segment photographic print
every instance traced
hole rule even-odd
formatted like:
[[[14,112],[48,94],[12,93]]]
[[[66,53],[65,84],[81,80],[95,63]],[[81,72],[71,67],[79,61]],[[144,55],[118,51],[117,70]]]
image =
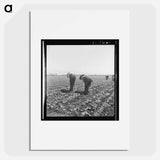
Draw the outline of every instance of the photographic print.
[[[41,42],[41,120],[119,120],[119,62],[118,58],[119,54],[119,40],[117,39],[109,40],[105,39],[87,40],[83,40],[73,39],[67,40],[42,39]]]
[[[129,105],[129,85],[130,49],[129,22],[130,16],[129,11],[125,10],[91,9],[71,9],[35,10],[30,12],[30,96],[30,112],[29,116],[30,124],[30,146],[31,150],[78,150],[129,150],[129,126],[130,122]]]

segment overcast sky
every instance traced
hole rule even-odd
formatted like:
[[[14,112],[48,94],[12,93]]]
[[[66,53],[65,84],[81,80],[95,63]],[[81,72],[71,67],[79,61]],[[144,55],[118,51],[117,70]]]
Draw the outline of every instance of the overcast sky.
[[[67,74],[67,72],[70,72],[76,74],[89,74],[87,75],[96,74],[101,75],[114,74],[114,45],[48,45],[47,48],[47,74]]]

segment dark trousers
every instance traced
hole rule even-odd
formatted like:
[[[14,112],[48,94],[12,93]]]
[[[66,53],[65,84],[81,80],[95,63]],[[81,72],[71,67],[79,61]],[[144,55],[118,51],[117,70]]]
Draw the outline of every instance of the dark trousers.
[[[73,89],[75,82],[75,78],[70,78],[70,91],[73,91]]]
[[[91,87],[91,82],[87,82],[86,84],[85,82],[85,89],[84,94],[88,94],[89,90],[90,85]]]

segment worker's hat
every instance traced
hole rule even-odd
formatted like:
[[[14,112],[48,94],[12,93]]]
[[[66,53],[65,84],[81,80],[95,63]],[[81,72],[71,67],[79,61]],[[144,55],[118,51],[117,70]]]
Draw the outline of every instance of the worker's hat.
[[[83,74],[81,75],[80,75],[79,79],[82,79],[86,76]]]

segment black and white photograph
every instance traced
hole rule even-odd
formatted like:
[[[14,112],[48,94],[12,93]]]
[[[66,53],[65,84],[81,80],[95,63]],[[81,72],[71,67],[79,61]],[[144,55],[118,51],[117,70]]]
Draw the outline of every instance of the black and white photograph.
[[[119,120],[118,85],[118,50],[119,40],[52,40],[41,40],[41,75],[42,79],[41,88],[42,101],[41,105],[42,109],[42,120]]]

